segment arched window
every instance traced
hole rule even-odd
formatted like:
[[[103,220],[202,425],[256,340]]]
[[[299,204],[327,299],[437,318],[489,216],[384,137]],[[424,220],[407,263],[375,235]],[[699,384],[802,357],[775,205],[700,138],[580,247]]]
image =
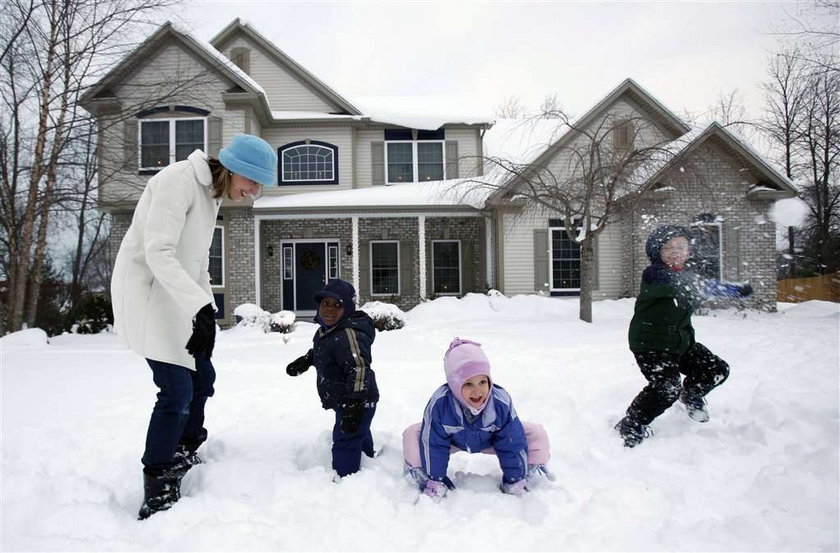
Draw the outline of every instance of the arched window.
[[[337,147],[328,143],[313,141],[302,141],[288,144],[280,148],[281,172],[280,184],[338,184],[338,166]]]

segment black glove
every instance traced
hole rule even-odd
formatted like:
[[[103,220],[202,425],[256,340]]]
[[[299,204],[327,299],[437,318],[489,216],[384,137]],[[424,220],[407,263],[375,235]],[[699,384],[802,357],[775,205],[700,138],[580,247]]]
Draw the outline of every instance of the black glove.
[[[340,423],[340,429],[347,434],[353,434],[357,432],[361,424],[364,413],[364,401],[352,401],[344,405]]]
[[[753,293],[753,289],[751,285],[749,284],[744,284],[739,290],[739,292],[740,296],[745,297],[750,295]]]
[[[207,304],[199,310],[194,319],[193,324],[193,332],[186,345],[186,348],[189,354],[196,358],[207,359],[211,358],[215,343],[216,328],[215,315],[212,304]]]
[[[306,354],[296,359],[287,365],[286,371],[289,376],[297,376],[307,371],[314,361],[314,353],[311,348]]]

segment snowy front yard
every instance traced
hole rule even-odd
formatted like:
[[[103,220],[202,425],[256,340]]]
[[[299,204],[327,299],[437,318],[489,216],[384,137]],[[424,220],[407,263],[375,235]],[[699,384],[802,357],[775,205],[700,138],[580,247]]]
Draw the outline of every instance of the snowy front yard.
[[[698,425],[676,405],[653,423],[654,436],[633,450],[625,449],[613,427],[644,382],[625,343],[633,300],[596,302],[594,324],[579,322],[577,300],[520,296],[507,298],[472,294],[463,299],[440,298],[409,311],[404,329],[377,334],[372,357],[382,397],[373,426],[374,438],[386,448],[380,458],[363,460],[363,470],[337,484],[330,483],[330,413],[319,408],[313,370],[295,379],[284,374],[286,364],[309,348],[315,325],[300,322],[288,336],[239,327],[220,333],[214,360],[217,371],[216,396],[208,402],[206,461],[185,476],[182,501],[142,523],[135,519],[142,500],[141,455],[155,388],[144,360],[121,347],[113,335],[62,335],[45,344],[7,337],[0,341],[2,400],[2,551],[710,551],[838,551],[838,540],[840,305],[828,303],[781,304],[778,314],[726,311],[693,319],[699,340],[731,364],[731,378],[708,397],[711,422]],[[454,336],[481,341],[493,365],[493,378],[510,392],[521,419],[544,424],[552,443],[551,467],[558,477],[519,499],[496,490],[501,474],[494,456],[455,454],[449,469],[458,489],[439,504],[419,495],[402,476],[401,432],[420,419],[429,394],[444,381],[441,357]]]

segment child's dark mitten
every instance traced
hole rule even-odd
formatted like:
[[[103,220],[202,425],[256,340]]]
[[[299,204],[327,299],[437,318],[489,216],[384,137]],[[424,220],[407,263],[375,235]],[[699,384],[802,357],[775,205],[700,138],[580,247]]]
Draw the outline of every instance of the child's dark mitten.
[[[289,376],[297,376],[307,371],[314,361],[314,353],[311,348],[305,355],[296,359],[286,366],[286,371]]]
[[[746,284],[742,286],[741,286],[739,290],[739,292],[740,296],[745,297],[749,296],[753,293],[753,289],[751,285],[750,284]]]
[[[360,401],[351,401],[345,405],[342,414],[340,425],[342,432],[349,434],[353,434],[358,431],[362,421],[364,413],[364,402]]]

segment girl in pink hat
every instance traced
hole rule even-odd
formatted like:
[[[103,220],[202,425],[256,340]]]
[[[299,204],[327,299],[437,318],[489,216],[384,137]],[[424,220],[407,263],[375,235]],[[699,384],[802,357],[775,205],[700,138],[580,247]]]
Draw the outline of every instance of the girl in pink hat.
[[[548,437],[542,425],[520,421],[509,394],[501,387],[493,383],[490,376],[490,364],[479,343],[455,337],[444,356],[444,369],[447,382],[434,392],[425,409],[422,422],[411,425],[403,432],[403,447],[406,475],[416,483],[422,492],[436,500],[443,498],[454,485],[446,474],[451,453],[459,451],[494,454],[498,457],[503,474],[500,488],[502,492],[519,496],[527,492],[534,477],[540,474],[554,480],[546,465],[550,457]]]

